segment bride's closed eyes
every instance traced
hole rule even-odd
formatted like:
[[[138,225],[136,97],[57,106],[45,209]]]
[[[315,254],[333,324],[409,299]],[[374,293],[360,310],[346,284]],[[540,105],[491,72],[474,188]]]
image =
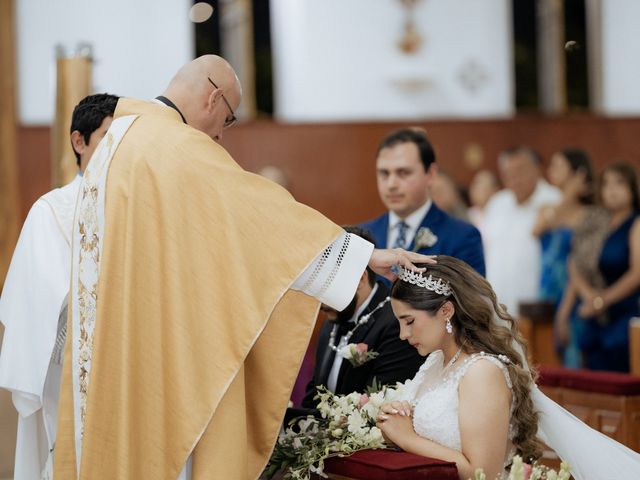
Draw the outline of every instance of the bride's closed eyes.
[[[415,318],[407,314],[403,315],[401,315],[397,317],[399,321],[403,321],[406,326],[408,326],[414,323]]]

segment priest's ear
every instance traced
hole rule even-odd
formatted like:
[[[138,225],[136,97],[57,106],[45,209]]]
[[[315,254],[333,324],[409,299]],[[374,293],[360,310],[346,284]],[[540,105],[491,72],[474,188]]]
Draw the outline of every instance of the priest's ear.
[[[209,113],[211,113],[215,107],[218,102],[222,100],[223,93],[222,89],[218,88],[214,88],[210,93],[207,99],[207,109]]]
[[[84,137],[78,130],[74,130],[70,136],[72,148],[77,155],[82,155],[85,151],[87,149],[87,145],[85,141]]]

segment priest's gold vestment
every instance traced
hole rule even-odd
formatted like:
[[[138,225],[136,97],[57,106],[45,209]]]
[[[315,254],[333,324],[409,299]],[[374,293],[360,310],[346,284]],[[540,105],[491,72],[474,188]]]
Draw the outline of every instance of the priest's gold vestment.
[[[115,151],[108,171],[104,212],[105,226],[97,293],[96,323],[93,337],[91,379],[88,390],[79,475],[76,468],[70,339],[66,345],[54,468],[56,480],[143,479],[176,479],[189,455],[193,454],[193,480],[258,478],[272,450],[299,366],[310,336],[318,307],[316,300],[289,287],[319,253],[340,235],[343,230],[312,209],[296,202],[285,190],[237,165],[224,149],[202,133],[182,123],[178,113],[162,105],[121,98],[115,116],[138,115]]]

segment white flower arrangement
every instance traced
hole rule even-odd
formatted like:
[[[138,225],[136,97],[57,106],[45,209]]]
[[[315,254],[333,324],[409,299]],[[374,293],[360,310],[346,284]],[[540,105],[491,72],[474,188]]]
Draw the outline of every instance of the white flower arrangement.
[[[352,393],[348,395],[336,395],[322,387],[318,387],[318,409],[322,418],[309,417],[293,420],[290,425],[280,436],[263,475],[265,479],[270,479],[280,472],[284,480],[307,480],[313,472],[325,478],[324,469],[324,462],[328,457],[349,455],[360,450],[386,448],[382,434],[375,421],[378,411],[383,404],[397,399],[402,390],[402,385],[398,384],[397,388],[385,387],[376,393],[368,394]]]
[[[530,465],[523,462],[522,458],[517,454],[513,459],[508,478],[508,480],[570,480],[571,476],[569,465],[562,461],[559,472],[539,464]],[[474,480],[486,480],[486,476],[482,469],[477,469],[474,476]]]
[[[368,350],[368,345],[364,343],[360,343],[356,344],[352,343],[341,348],[339,353],[342,357],[350,362],[354,367],[358,367],[379,356],[378,352]]]

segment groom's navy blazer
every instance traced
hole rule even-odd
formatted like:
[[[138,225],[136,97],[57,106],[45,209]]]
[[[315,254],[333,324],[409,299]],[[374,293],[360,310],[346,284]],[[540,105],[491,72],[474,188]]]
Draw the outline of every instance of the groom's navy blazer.
[[[452,217],[432,203],[419,228],[429,228],[437,237],[437,241],[433,246],[419,249],[417,253],[432,255],[447,255],[457,258],[466,262],[483,276],[485,275],[485,263],[481,236],[478,230],[469,223]],[[374,239],[377,248],[387,248],[387,242],[389,222],[389,216],[388,212],[379,217],[362,224],[361,227],[370,232]],[[406,250],[413,250],[416,242],[414,237]]]

